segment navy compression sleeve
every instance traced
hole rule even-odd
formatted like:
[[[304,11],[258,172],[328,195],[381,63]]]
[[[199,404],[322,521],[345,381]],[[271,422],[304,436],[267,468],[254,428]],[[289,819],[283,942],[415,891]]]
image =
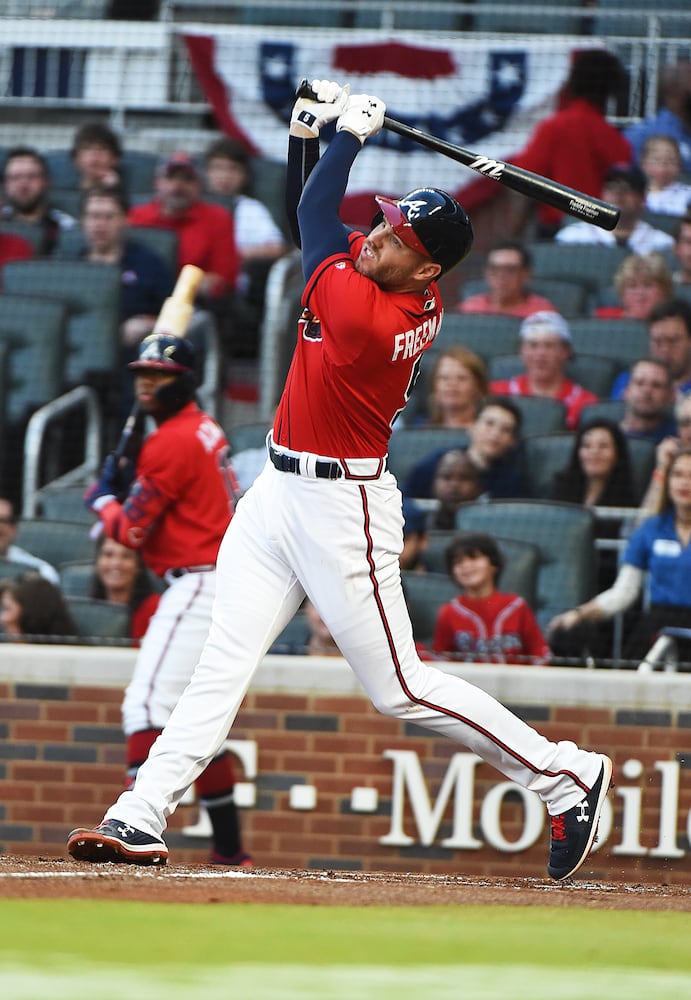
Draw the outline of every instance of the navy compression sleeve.
[[[320,152],[319,138],[305,138],[294,136],[289,136],[285,196],[285,207],[287,220],[295,247],[301,248],[301,240],[297,217],[297,209],[302,191],[314,167],[319,160]]]
[[[339,211],[345,192],[351,167],[361,147],[359,139],[350,132],[344,130],[337,133],[311,174],[302,194],[298,207],[298,216],[303,251],[302,262],[303,274],[307,280],[321,261],[332,255],[340,253],[347,254],[349,231],[340,220]]]

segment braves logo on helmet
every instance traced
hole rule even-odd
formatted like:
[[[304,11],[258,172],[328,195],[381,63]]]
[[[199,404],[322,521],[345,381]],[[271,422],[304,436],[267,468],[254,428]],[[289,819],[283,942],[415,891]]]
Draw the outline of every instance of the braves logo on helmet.
[[[128,368],[136,370],[148,368],[178,373],[191,372],[195,368],[194,351],[190,343],[185,339],[162,333],[154,333],[145,338],[141,343],[137,360],[129,364]]]
[[[440,189],[422,188],[410,192],[398,201],[381,196],[375,196],[382,212],[373,220],[376,225],[384,216],[403,243],[441,265],[442,275],[464,259],[471,250],[473,239],[473,229],[467,213],[453,197]]]

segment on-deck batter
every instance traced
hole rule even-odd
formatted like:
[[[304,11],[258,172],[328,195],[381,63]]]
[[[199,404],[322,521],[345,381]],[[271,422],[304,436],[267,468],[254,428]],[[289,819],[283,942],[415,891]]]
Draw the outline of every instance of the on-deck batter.
[[[86,505],[99,514],[106,534],[126,546],[140,549],[147,566],[168,585],[144,635],[122,706],[123,726],[127,739],[128,788],[133,784],[138,770],[165,725],[196,664],[208,632],[215,586],[215,565],[220,544],[230,519],[238,489],[229,462],[229,445],[221,428],[193,399],[195,391],[194,352],[187,340],[156,332],[142,341],[137,360],[128,365],[135,377],[135,393],[141,412],[152,416],[157,429],[145,439],[136,461],[135,477],[128,490],[122,490],[123,470],[108,456],[98,482],[87,492]],[[212,861],[219,864],[248,865],[251,859],[242,849],[238,812],[233,799],[234,773],[231,756],[225,751],[214,757],[195,783],[199,799],[208,811],[213,831]],[[115,498],[124,493],[122,504]]]
[[[380,211],[369,236],[348,233],[338,215],[351,167],[364,141],[381,128],[385,107],[378,98],[354,95],[327,81],[313,82],[321,103],[299,100],[294,107],[289,144],[287,190],[289,217],[293,216],[304,176],[309,175],[297,207],[306,287],[297,345],[269,442],[269,461],[238,507],[219,551],[216,595],[209,634],[194,674],[130,791],[123,793],[95,830],[80,828],[69,834],[68,851],[78,860],[165,864],[168,852],[161,833],[184,791],[222,744],[254,673],[271,644],[307,594],[376,707],[383,713],[410,720],[455,740],[543,799],[551,816],[550,875],[561,880],[578,869],[590,851],[611,777],[611,760],[567,742],[550,742],[477,687],[419,660],[401,585],[398,557],[402,547],[401,495],[385,461],[392,422],[405,405],[423,353],[439,333],[443,309],[435,279],[468,255],[473,229],[461,205],[435,188],[419,189],[396,201],[378,197]],[[336,136],[319,160],[319,127],[337,117]]]

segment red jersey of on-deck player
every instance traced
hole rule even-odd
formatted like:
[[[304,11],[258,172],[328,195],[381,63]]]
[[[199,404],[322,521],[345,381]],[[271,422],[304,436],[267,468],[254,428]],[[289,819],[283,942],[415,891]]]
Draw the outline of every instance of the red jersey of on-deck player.
[[[100,511],[106,534],[131,548],[141,548],[144,562],[160,577],[169,569],[210,564],[215,564],[221,540],[232,515],[233,495],[237,495],[237,483],[228,462],[229,450],[227,439],[218,424],[192,401],[165,421],[144,441],[137,463],[137,477],[123,504],[113,501]]]
[[[339,458],[381,458],[386,454],[393,421],[405,405],[418,372],[418,359],[439,334],[443,312],[438,287],[432,282],[423,293],[393,293],[382,290],[375,282],[357,272],[354,266],[365,238],[359,232],[350,235],[350,256],[336,255],[326,259],[311,276],[301,299],[305,310],[299,322],[297,345],[274,423],[273,441],[289,449]]]

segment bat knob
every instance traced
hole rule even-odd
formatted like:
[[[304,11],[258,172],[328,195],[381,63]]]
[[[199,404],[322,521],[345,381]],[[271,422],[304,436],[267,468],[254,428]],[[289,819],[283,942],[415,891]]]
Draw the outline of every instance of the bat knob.
[[[316,95],[307,78],[303,78],[298,85],[295,92],[296,98],[304,98],[314,100],[316,100]]]

